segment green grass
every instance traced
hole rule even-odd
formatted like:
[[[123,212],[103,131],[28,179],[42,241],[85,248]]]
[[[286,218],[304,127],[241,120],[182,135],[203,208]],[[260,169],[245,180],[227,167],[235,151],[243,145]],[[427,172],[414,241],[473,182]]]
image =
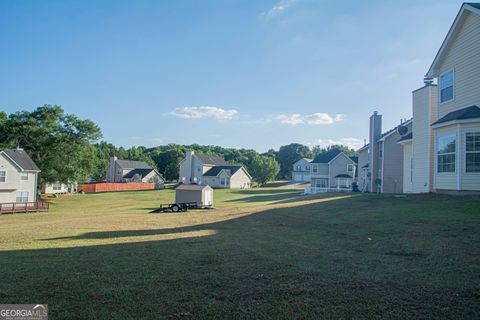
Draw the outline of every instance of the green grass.
[[[0,215],[0,303],[48,303],[51,319],[320,319],[352,318],[357,319],[472,319],[480,317],[480,197],[458,197],[439,195],[421,195],[399,198],[392,196],[337,194],[301,197],[299,189],[260,188],[247,190],[215,190],[214,198],[216,209],[175,214],[148,214],[151,209],[173,200],[173,190],[65,196],[55,200],[49,213]]]

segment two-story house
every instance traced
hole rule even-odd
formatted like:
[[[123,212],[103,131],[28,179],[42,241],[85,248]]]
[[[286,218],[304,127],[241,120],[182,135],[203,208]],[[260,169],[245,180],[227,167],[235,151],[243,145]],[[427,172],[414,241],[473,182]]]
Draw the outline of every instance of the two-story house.
[[[311,180],[311,174],[310,163],[313,159],[303,158],[294,163],[293,165],[292,176],[292,180],[295,182],[310,182]]]
[[[399,141],[404,147],[404,187],[407,192],[417,193],[434,192],[454,192],[480,191],[480,3],[463,3],[448,33],[424,78],[424,86],[413,92],[413,122],[412,137]]]
[[[359,170],[358,179],[358,187],[360,191],[365,192],[398,193],[403,193],[403,151],[402,146],[397,143],[401,138],[411,133],[412,124],[411,120],[401,122],[401,124],[392,129],[382,133],[382,117],[376,110],[370,118],[369,127],[369,143],[358,150],[358,166]]]
[[[185,159],[180,161],[179,176],[179,181],[185,184],[191,184],[208,185],[215,188],[250,188],[252,183],[252,178],[245,168],[242,166],[234,166],[227,163],[224,159],[217,157],[201,155],[197,155],[192,151],[187,151]]]
[[[107,182],[121,183],[124,182],[150,183],[154,183],[156,188],[163,188],[165,180],[159,172],[143,161],[121,160],[117,159],[117,157],[112,157],[110,162],[107,167]]]
[[[350,190],[352,184],[356,179],[356,171],[357,165],[355,161],[357,159],[348,157],[345,153],[338,149],[331,149],[325,153],[317,156],[310,162],[311,174],[311,185],[306,192],[314,193],[319,192],[325,192],[332,189],[343,190]]]
[[[40,171],[37,166],[23,149],[18,148],[16,149],[0,149],[0,203],[19,203],[36,202],[37,200],[38,180]]]

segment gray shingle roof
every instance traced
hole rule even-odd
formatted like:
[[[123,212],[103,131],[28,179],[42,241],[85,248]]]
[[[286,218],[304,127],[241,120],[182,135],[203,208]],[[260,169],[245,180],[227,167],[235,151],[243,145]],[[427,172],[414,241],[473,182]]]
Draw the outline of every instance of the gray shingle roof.
[[[321,155],[316,156],[312,163],[328,163],[332,160],[339,154],[341,153],[341,150],[337,149],[332,149]]]
[[[480,108],[477,106],[471,106],[459,110],[453,111],[449,113],[437,121],[432,124],[433,125],[434,125],[451,121],[458,120],[463,120],[476,118],[480,118]]]
[[[121,167],[125,169],[151,169],[153,168],[146,163],[147,162],[142,161],[122,160],[116,160],[116,163]]]
[[[29,171],[41,171],[38,167],[24,150],[19,148],[17,149],[6,149],[0,150],[0,151],[4,151],[7,155],[9,157],[24,170]]]
[[[178,190],[183,190],[194,191],[198,191],[202,190],[206,188],[212,188],[207,185],[187,184],[181,184],[175,189]]]
[[[358,156],[354,156],[350,157],[351,160],[357,164],[358,164]]]
[[[334,177],[336,178],[351,178],[353,177],[347,174],[339,174]]]
[[[469,5],[478,9],[480,9],[480,3],[474,3],[469,2],[465,3],[465,4]]]
[[[225,170],[230,171],[230,175],[232,175],[242,168],[240,167],[242,166],[215,166],[203,174],[203,176],[216,176],[223,170]]]
[[[152,171],[154,171],[155,170],[151,168],[149,169],[135,169],[129,172],[122,177],[125,178],[132,178],[136,175],[138,174],[142,178],[148,175]]]
[[[217,157],[201,155],[196,155],[196,156],[203,164],[219,166],[228,166],[228,164],[224,159]]]

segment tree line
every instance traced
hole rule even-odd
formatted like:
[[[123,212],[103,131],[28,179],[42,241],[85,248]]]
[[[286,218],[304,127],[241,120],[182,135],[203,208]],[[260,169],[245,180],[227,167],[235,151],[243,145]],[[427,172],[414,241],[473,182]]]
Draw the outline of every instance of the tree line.
[[[297,143],[281,146],[278,151],[271,149],[265,153],[259,153],[252,149],[242,149],[226,148],[218,146],[193,144],[189,145],[170,144],[149,148],[141,146],[128,148],[118,147],[108,142],[102,140],[101,128],[90,120],[83,120],[74,115],[68,114],[58,105],[45,105],[32,111],[21,111],[9,114],[0,111],[0,148],[11,148],[20,147],[24,149],[41,170],[41,183],[84,181],[89,178],[99,181],[106,180],[106,167],[113,155],[120,159],[145,161],[161,173],[169,181],[178,180],[179,164],[184,157],[186,151],[192,150],[196,153],[224,158],[228,162],[233,165],[242,165],[249,171],[255,181],[261,184],[277,179],[290,179],[293,163],[302,158],[313,158],[326,152],[332,148],[340,148],[350,156],[355,155],[355,151],[345,146],[339,145],[324,147],[316,146],[310,149],[308,146]]]

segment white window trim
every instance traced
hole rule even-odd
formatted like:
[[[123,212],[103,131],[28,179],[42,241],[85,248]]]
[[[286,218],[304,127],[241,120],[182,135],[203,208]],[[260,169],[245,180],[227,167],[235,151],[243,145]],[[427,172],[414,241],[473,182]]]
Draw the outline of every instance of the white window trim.
[[[0,171],[5,173],[4,177],[4,181],[0,181],[0,183],[4,183],[7,182],[7,171],[5,170],[0,170]]]
[[[437,135],[437,137],[435,147],[435,161],[434,166],[435,174],[440,176],[443,175],[449,175],[456,174],[457,170],[458,162],[457,156],[458,152],[458,138],[456,133],[455,132],[451,132],[449,133],[441,134]],[[455,139],[455,164],[454,171],[450,172],[438,172],[438,158],[439,154],[438,153],[439,139],[444,137],[448,137],[449,136],[453,136]]]
[[[23,181],[27,181],[29,180],[29,176],[28,172],[21,172],[20,175],[20,180]],[[27,179],[23,179],[24,175],[26,178]]]
[[[456,81],[455,73],[455,69],[453,68],[448,70],[447,70],[439,75],[438,80],[438,101],[439,105],[441,105],[455,101],[456,94],[455,90],[456,92],[455,79]],[[453,96],[452,99],[442,102],[441,99],[441,90],[442,92],[441,84],[441,80],[442,76],[450,72],[451,72],[452,72],[453,84],[453,88],[452,92]]]
[[[354,170],[354,165],[352,164],[347,164],[347,172],[352,172],[353,174]],[[348,169],[351,167],[351,170]]]
[[[463,173],[467,175],[480,175],[480,172],[467,172],[466,170],[467,168],[466,161],[467,149],[466,151],[467,138],[466,138],[468,133],[476,133],[480,134],[480,131],[470,130],[471,131],[466,131],[463,136],[464,140],[464,144],[463,142],[464,150],[463,148],[462,152],[464,156],[464,164]]]

